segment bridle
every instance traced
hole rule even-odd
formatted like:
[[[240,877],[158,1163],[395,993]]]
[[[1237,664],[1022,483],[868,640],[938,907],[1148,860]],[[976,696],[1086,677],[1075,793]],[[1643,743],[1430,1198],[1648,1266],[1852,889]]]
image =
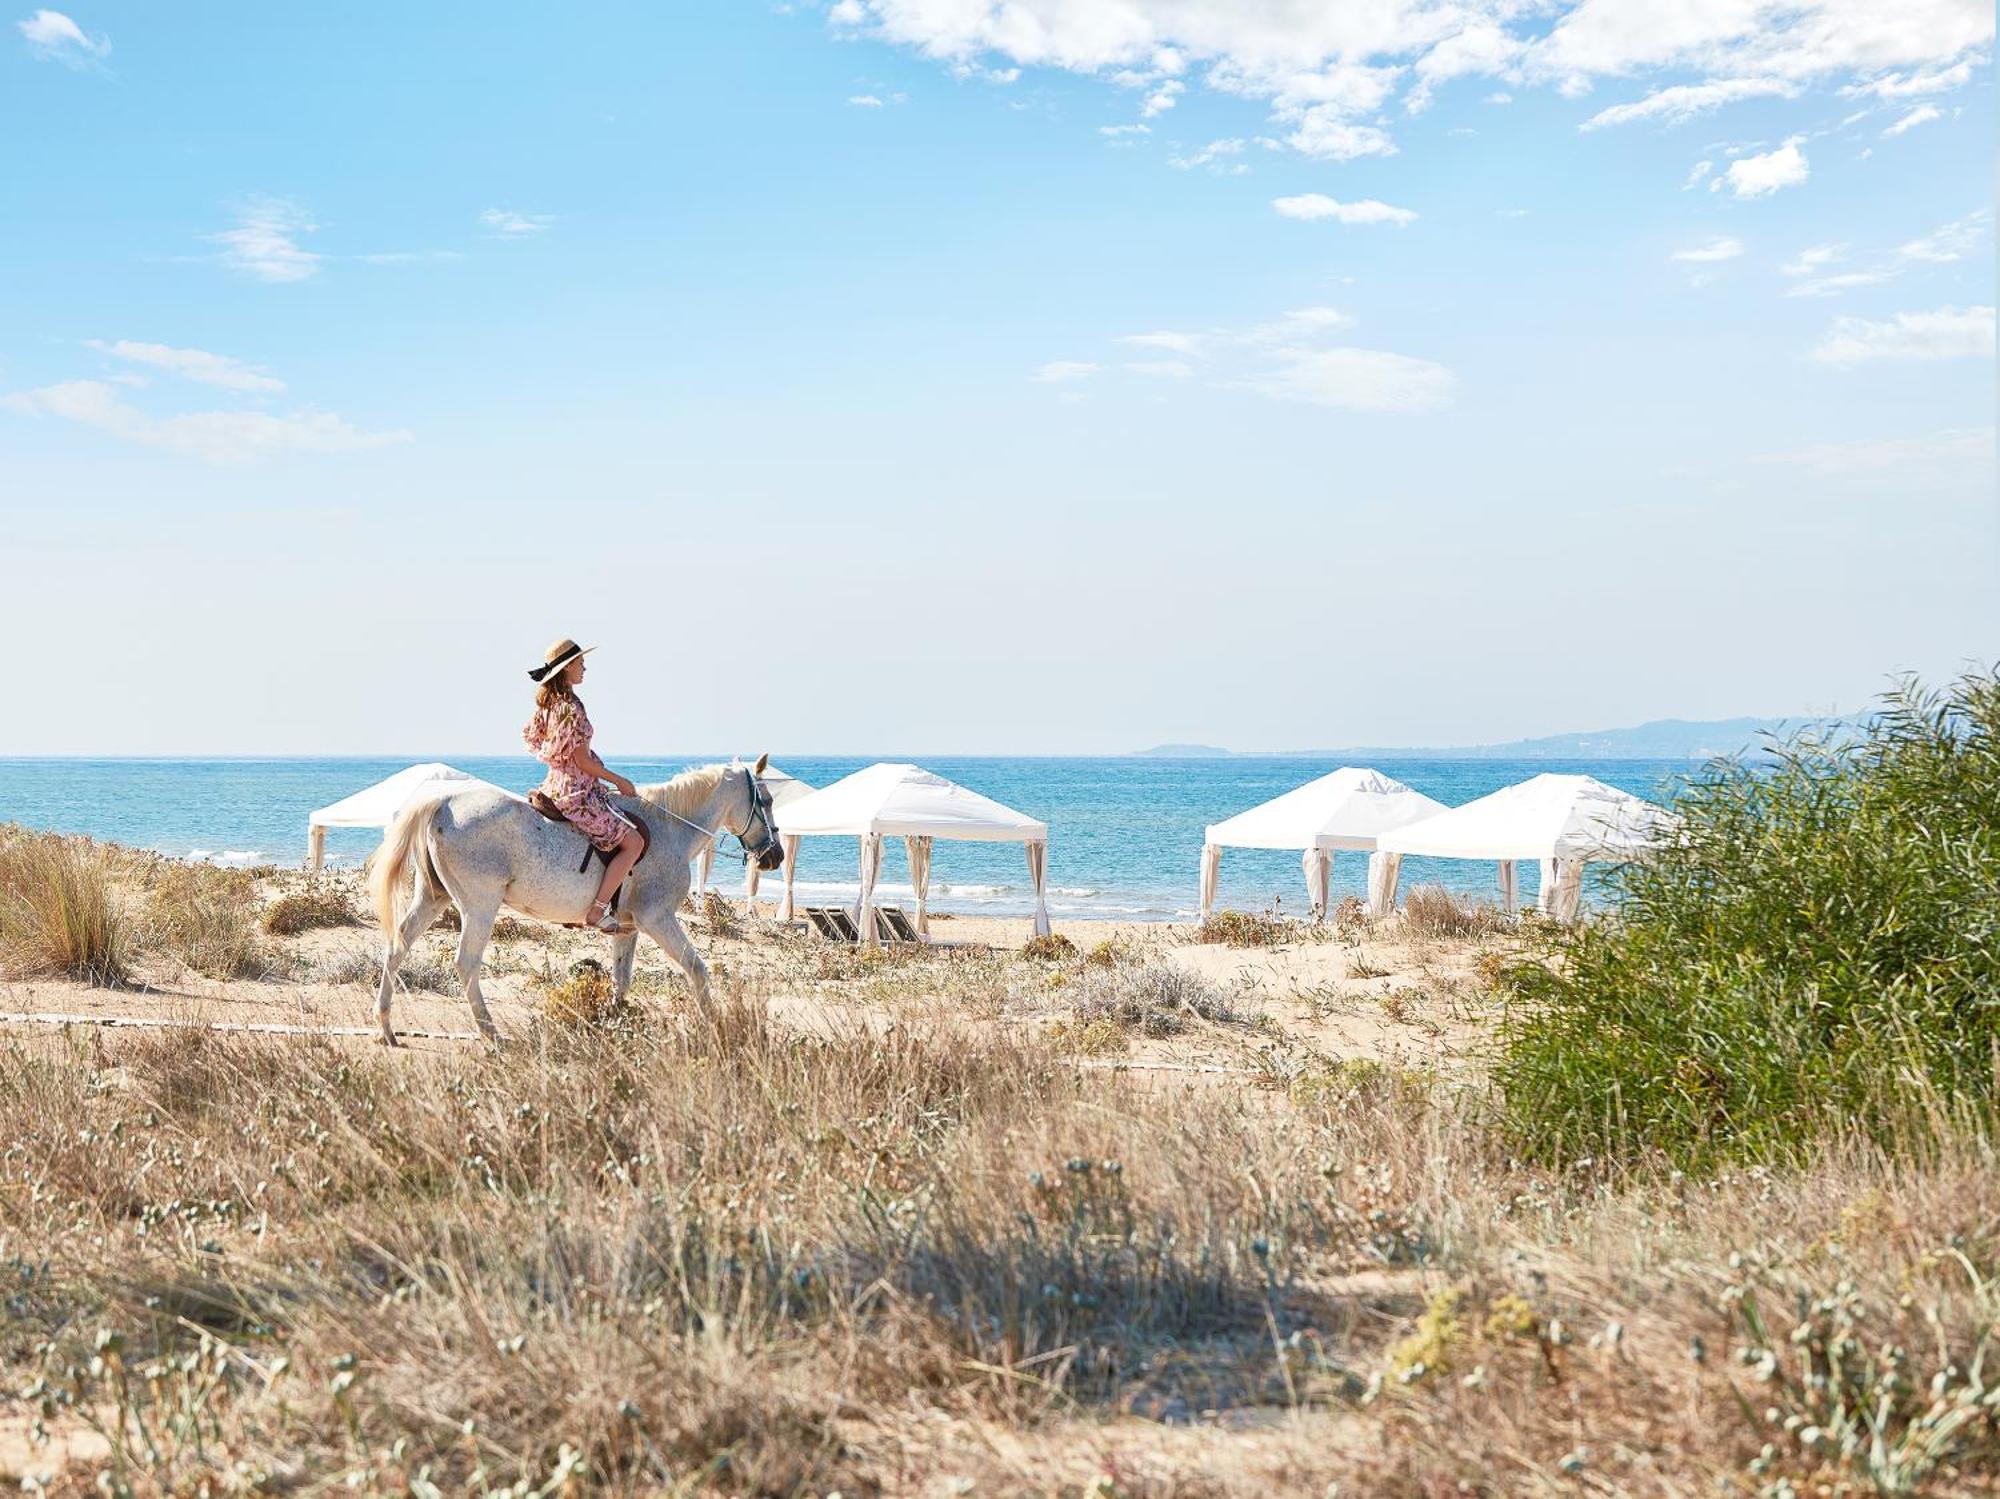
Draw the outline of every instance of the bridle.
[[[762,858],[778,841],[777,834],[772,822],[772,805],[770,795],[761,778],[752,772],[746,775],[746,790],[749,798],[750,814],[743,830],[736,834],[745,859]],[[758,845],[752,849],[748,836],[753,826],[761,826],[762,832]]]

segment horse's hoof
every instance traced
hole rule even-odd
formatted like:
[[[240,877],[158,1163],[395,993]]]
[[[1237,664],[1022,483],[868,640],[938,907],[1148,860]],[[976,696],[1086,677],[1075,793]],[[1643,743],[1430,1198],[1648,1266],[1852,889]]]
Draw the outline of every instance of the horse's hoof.
[[[378,1038],[378,1043],[388,1048],[401,1048],[401,1043],[394,1033],[386,1033]]]

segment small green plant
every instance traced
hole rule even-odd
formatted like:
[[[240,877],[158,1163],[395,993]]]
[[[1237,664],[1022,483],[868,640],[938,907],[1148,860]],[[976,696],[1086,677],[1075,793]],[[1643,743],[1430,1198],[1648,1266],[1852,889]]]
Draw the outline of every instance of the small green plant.
[[[11,825],[0,828],[0,966],[12,977],[62,976],[105,985],[126,982],[133,944],[130,924],[115,884],[118,863],[112,852],[87,840],[35,834]]]
[[[624,1018],[628,1008],[622,1001],[615,1001],[611,975],[601,962],[587,957],[573,964],[564,979],[544,988],[542,1010],[548,1020],[560,1026],[601,1026]]]
[[[1032,937],[1021,947],[1021,957],[1032,960],[1056,962],[1068,961],[1077,955],[1077,945],[1068,937],[1059,933],[1051,933]]]
[[[740,915],[733,904],[717,892],[710,890],[702,893],[700,904],[701,919],[709,934],[719,937],[733,938],[741,935],[742,927]]]

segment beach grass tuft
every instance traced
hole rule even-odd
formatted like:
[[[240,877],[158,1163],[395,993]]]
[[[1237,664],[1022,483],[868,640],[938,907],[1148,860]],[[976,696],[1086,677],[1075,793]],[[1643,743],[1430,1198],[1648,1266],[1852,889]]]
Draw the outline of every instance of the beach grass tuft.
[[[1455,938],[1486,935],[1511,926],[1505,914],[1493,906],[1461,901],[1442,885],[1417,885],[1409,891],[1404,902],[1404,929],[1413,935],[1436,938]]]
[[[274,958],[259,932],[257,917],[257,879],[250,871],[159,859],[146,875],[145,934],[148,945],[199,973],[219,979],[266,976],[273,970]]]
[[[1270,912],[1254,913],[1226,910],[1213,913],[1194,930],[1193,940],[1200,943],[1242,948],[1279,946],[1285,944],[1325,939],[1327,929]]]
[[[1024,959],[1052,962],[1066,962],[1076,957],[1078,953],[1077,945],[1063,933],[1051,933],[1032,936],[1020,948],[1020,954]]]
[[[99,985],[126,983],[137,938],[118,885],[122,862],[119,852],[86,839],[37,834],[13,825],[0,826],[0,969],[14,978],[61,976]]]
[[[347,889],[331,880],[317,879],[282,894],[265,909],[262,921],[263,930],[270,935],[289,936],[316,929],[360,925],[361,921]]]

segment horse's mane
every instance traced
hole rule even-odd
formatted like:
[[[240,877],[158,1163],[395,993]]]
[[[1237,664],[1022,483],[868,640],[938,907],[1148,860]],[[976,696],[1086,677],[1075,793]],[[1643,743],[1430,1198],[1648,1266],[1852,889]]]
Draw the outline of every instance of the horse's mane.
[[[637,787],[640,798],[681,816],[691,816],[703,807],[732,767],[726,764],[718,763],[685,769],[665,783]]]

